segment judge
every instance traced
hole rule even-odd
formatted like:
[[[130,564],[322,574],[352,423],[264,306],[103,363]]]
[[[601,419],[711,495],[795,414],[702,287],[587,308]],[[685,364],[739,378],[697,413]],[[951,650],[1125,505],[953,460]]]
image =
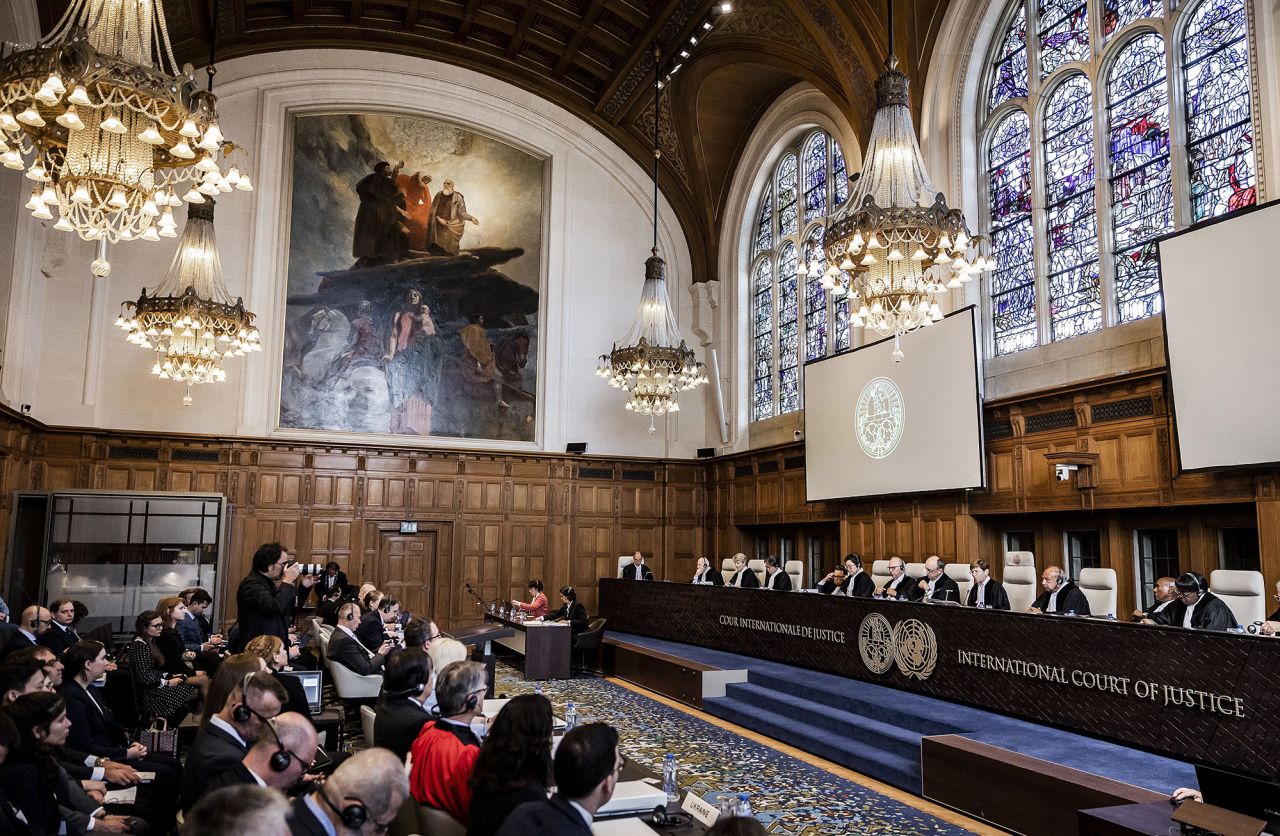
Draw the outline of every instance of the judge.
[[[1192,629],[1225,631],[1234,629],[1237,625],[1237,620],[1228,606],[1210,591],[1207,579],[1199,573],[1186,572],[1175,581],[1177,599],[1152,619],[1155,623]]]
[[[762,588],[775,591],[792,591],[791,581],[787,573],[781,570],[778,559],[770,555],[766,560],[766,577]]]
[[[1056,614],[1072,612],[1077,615],[1086,616],[1091,615],[1088,601],[1085,595],[1067,576],[1061,567],[1050,565],[1042,572],[1041,581],[1043,591],[1027,612],[1032,613],[1049,613]]]
[[[654,579],[651,571],[644,563],[644,557],[638,549],[633,555],[632,562],[622,569],[621,578],[631,580],[644,580],[651,581]]]
[[[737,553],[732,558],[735,568],[733,575],[726,582],[726,586],[745,588],[757,588],[761,585],[754,571],[749,568],[746,556],[742,553]]]
[[[837,595],[843,596],[847,594],[846,590],[847,584],[847,575],[844,566],[837,566],[820,581],[817,586],[817,591],[822,594]]]
[[[876,593],[877,597],[886,598],[902,597],[906,600],[910,600],[911,583],[905,572],[905,562],[899,557],[894,556],[889,559],[888,568],[890,579]]]
[[[926,574],[911,587],[911,600],[915,601],[960,603],[960,598],[958,584],[944,573],[945,563],[940,557],[932,555],[925,562]]]
[[[863,571],[861,558],[855,553],[849,553],[844,560],[844,564],[846,579],[844,585],[844,593],[851,597],[871,598],[875,593],[875,584],[869,575]]]
[[[988,561],[981,558],[970,563],[970,574],[973,581],[967,597],[966,605],[972,607],[988,608],[1003,610],[1010,610],[1011,606],[1007,595],[1001,583],[990,577],[990,567]]]
[[[693,578],[692,583],[696,585],[703,585],[724,586],[724,581],[722,574],[710,565],[709,561],[704,557],[700,557],[697,562],[696,572]]]
[[[1153,583],[1154,603],[1145,609],[1135,609],[1132,614],[1132,620],[1140,622],[1153,624],[1157,614],[1169,607],[1177,598],[1177,594],[1175,586],[1175,579],[1171,577],[1160,577]]]

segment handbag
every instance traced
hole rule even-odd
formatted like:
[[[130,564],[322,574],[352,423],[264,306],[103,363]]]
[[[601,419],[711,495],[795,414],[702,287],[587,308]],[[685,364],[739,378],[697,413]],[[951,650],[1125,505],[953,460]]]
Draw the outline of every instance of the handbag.
[[[146,730],[145,739],[148,750],[152,753],[159,753],[176,757],[178,752],[178,731],[176,727],[171,728],[165,718],[155,718],[150,727]]]

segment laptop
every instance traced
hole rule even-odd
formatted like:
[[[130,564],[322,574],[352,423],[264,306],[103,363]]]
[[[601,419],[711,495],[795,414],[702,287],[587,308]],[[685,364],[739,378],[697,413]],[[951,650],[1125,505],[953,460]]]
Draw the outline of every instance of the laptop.
[[[1280,784],[1254,777],[1206,766],[1197,765],[1195,769],[1201,793],[1205,803],[1267,821],[1266,833],[1280,836]]]
[[[322,713],[322,697],[323,671],[279,671],[278,676],[289,676],[298,679],[302,685],[308,702],[309,711],[312,716]]]

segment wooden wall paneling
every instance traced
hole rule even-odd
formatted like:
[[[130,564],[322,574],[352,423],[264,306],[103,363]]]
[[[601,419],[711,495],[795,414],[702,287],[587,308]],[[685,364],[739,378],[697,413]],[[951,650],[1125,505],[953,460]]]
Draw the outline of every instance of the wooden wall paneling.
[[[1106,526],[1101,535],[1104,545],[1103,566],[1115,570],[1117,584],[1117,602],[1115,614],[1117,618],[1125,618],[1137,605],[1136,555],[1134,549],[1134,529],[1132,524],[1127,524],[1120,513],[1113,512],[1106,515]],[[1099,612],[1094,615],[1105,615]]]
[[[618,553],[616,544],[615,527],[612,521],[599,520],[591,522],[580,521],[573,524],[571,550],[573,556],[568,583],[576,588],[579,598],[593,615],[596,611],[597,599],[595,588],[599,577],[615,577],[617,573],[617,561]]]
[[[1260,547],[1260,562],[1264,576],[1271,581],[1266,590],[1268,595],[1276,594],[1275,583],[1280,580],[1280,496],[1276,495],[1275,478],[1267,479],[1267,491],[1256,501],[1256,515]],[[1267,606],[1269,612],[1272,606]]]

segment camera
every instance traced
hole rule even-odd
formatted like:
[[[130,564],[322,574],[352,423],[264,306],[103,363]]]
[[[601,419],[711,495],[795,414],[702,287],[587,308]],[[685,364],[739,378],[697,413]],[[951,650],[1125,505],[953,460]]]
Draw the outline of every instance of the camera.
[[[1070,480],[1072,474],[1078,470],[1078,466],[1071,464],[1056,464],[1054,467],[1056,480],[1060,482],[1066,482]]]
[[[402,643],[402,638],[400,632],[390,631],[384,632],[384,640],[388,641],[395,647],[400,647]]]
[[[291,561],[287,566],[299,566],[301,575],[318,575],[324,573],[324,565],[316,563],[300,564],[296,561]]]

